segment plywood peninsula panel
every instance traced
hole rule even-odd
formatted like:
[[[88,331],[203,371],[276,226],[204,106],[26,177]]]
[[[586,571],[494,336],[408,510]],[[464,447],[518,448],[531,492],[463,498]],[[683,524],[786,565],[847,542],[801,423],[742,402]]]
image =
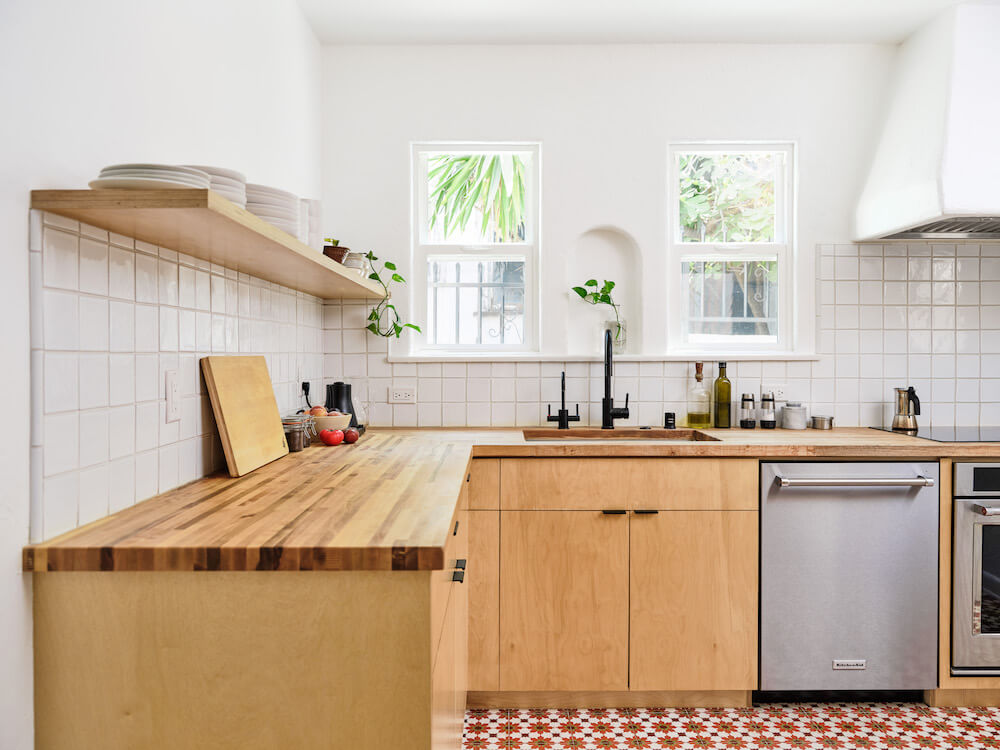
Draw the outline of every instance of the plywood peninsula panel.
[[[36,577],[34,589],[35,723],[37,749],[236,748],[243,750],[314,748],[321,750],[460,747],[460,732],[454,720],[432,728],[430,626],[428,606],[429,572],[361,572],[289,573],[142,573],[53,575]],[[449,696],[448,713],[453,715],[454,700]]]

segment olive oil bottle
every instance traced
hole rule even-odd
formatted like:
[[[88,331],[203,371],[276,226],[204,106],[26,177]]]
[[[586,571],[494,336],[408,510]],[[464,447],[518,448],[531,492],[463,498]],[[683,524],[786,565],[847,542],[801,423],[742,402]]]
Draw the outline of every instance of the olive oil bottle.
[[[695,362],[695,381],[688,390],[688,403],[687,426],[691,428],[711,428],[711,395],[707,386],[703,381],[703,362]]]
[[[731,381],[726,377],[727,362],[718,362],[719,373],[714,383],[714,393],[715,417],[714,426],[717,428],[729,428],[731,424]]]

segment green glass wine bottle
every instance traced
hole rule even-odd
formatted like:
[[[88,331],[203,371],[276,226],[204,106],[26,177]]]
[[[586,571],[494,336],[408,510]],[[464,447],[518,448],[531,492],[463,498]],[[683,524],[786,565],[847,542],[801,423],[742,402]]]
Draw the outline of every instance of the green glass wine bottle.
[[[714,383],[714,394],[715,416],[714,426],[717,428],[729,428],[731,425],[731,381],[726,377],[727,362],[718,362],[719,373]]]

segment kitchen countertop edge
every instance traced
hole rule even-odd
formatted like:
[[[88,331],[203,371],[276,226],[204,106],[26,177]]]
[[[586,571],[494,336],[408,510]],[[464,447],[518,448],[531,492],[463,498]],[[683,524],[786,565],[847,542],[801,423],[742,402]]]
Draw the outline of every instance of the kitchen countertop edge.
[[[373,496],[399,478],[396,471],[365,484],[351,468],[346,451],[321,455],[312,449],[291,460],[304,463],[263,469],[235,480],[217,473],[202,478],[50,540],[24,547],[22,565],[24,572],[275,571],[423,571],[443,569],[445,546],[469,458],[687,457],[881,459],[956,459],[1000,456],[1000,445],[987,443],[939,443],[908,436],[870,431],[866,428],[840,428],[830,431],[771,431],[707,430],[717,441],[677,442],[658,440],[525,441],[520,429],[413,429],[386,428],[372,431],[379,439],[369,444],[369,460],[384,461],[402,446],[413,461],[432,458],[439,463],[422,487],[395,488],[392,505],[367,507],[377,525],[401,514],[416,513],[423,527],[423,541],[395,537],[392,543],[278,543],[274,537],[295,527],[265,525],[256,532],[270,543],[231,542],[198,544],[129,542],[121,527],[141,509],[149,523],[132,522],[131,535],[140,535],[183,512],[197,512],[183,530],[187,533],[229,506],[225,502],[204,511],[197,503],[227,490],[260,490],[268,481],[281,480],[283,471],[296,480],[295,489],[329,496],[341,481],[356,481],[353,491]],[[309,465],[328,473],[309,475]],[[290,493],[283,489],[280,500],[288,500]],[[313,508],[307,506],[297,523]]]

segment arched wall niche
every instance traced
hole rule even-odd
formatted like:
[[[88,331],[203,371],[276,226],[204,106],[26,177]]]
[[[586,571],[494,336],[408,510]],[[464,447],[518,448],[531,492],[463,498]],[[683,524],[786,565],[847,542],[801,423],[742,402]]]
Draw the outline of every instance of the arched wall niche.
[[[626,322],[627,334],[626,353],[637,354],[641,352],[642,332],[642,258],[638,244],[630,233],[616,226],[604,225],[589,229],[580,235],[566,259],[567,292],[570,298],[565,324],[567,351],[572,354],[592,354],[601,352],[602,342],[600,332],[605,321],[614,319],[613,311],[605,305],[588,305],[569,289],[582,284],[591,277],[601,283],[607,278],[617,283],[613,295],[620,308],[622,319]]]

